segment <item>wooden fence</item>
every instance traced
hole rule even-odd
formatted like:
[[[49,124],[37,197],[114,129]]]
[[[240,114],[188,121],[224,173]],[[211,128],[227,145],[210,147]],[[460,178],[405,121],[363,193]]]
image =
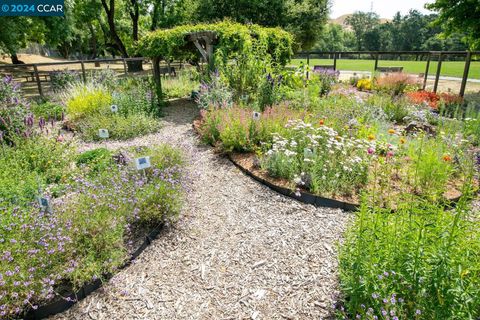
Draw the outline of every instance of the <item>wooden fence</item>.
[[[42,97],[46,96],[43,83],[47,83],[51,81],[50,75],[55,72],[60,71],[55,69],[47,71],[40,69],[53,67],[58,68],[67,67],[71,66],[75,69],[70,71],[78,72],[84,82],[87,82],[87,71],[86,64],[94,64],[96,69],[103,65],[108,64],[108,67],[114,66],[113,70],[121,73],[122,76],[141,75],[149,74],[153,71],[152,63],[150,59],[139,57],[141,58],[126,58],[106,59],[84,60],[78,60],[55,62],[38,63],[30,64],[0,64],[0,74],[9,75],[24,80],[23,84],[36,83],[36,92]],[[180,62],[176,62],[168,63],[164,62],[161,68],[163,74],[175,74],[175,67],[181,69],[184,65]],[[129,62],[142,62],[144,70],[140,72],[134,71],[129,71]]]

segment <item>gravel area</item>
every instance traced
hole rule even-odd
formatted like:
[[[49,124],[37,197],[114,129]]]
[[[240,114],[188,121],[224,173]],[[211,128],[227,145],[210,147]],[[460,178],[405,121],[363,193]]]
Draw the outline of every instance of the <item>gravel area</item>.
[[[157,240],[129,267],[121,271],[103,287],[65,312],[51,319],[323,319],[331,317],[331,306],[337,293],[336,263],[336,245],[351,215],[337,209],[316,208],[282,196],[259,184],[243,174],[229,161],[213,153],[212,149],[200,144],[191,124],[197,112],[192,102],[176,101],[167,108],[163,128],[159,133],[125,142],[107,142],[100,145],[115,148],[131,145],[150,145],[165,142],[182,148],[189,161],[190,188],[184,210],[177,223],[165,228]],[[99,145],[89,144],[86,149]]]

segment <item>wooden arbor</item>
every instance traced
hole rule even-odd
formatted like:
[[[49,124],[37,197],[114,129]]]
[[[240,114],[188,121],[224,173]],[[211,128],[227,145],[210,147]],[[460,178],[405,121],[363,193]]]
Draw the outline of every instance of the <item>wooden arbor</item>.
[[[193,43],[203,58],[208,64],[209,70],[213,70],[213,49],[216,42],[218,38],[217,33],[213,31],[199,31],[197,32],[192,32],[187,34],[185,38],[189,43]],[[156,56],[153,60],[153,69],[154,79],[156,86],[157,96],[161,104],[162,98],[162,90],[161,81],[160,64],[161,58]]]

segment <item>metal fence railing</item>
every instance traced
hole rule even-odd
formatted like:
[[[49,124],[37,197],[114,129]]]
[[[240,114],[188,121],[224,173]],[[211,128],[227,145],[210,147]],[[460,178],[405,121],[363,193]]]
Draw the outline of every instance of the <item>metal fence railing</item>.
[[[434,80],[433,91],[437,93],[442,67],[442,62],[449,57],[463,58],[460,60],[465,62],[459,92],[459,96],[464,96],[470,68],[472,57],[476,56],[480,56],[480,51],[400,51],[309,51],[307,52],[300,52],[295,56],[305,58],[307,65],[310,66],[310,60],[312,56],[328,56],[329,59],[333,60],[333,64],[325,66],[334,70],[337,70],[337,61],[340,59],[363,59],[372,60],[373,64],[373,72],[380,71],[387,69],[384,67],[379,67],[379,58],[382,56],[392,56],[397,58],[392,60],[397,60],[402,57],[414,57],[417,62],[419,58],[426,63],[425,67],[425,71],[423,75],[423,89],[426,88],[430,65],[432,60],[437,61],[437,67]]]

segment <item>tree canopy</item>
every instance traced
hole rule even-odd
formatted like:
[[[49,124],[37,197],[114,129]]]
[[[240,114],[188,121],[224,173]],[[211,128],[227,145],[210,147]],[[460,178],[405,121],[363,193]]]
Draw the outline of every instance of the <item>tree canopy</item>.
[[[201,24],[180,26],[169,29],[158,30],[151,32],[142,38],[138,44],[138,51],[141,55],[154,58],[159,57],[169,60],[177,59],[192,60],[199,59],[198,50],[186,39],[187,35],[194,32],[209,31],[213,31],[217,33],[218,41],[215,46],[215,51],[221,51],[223,56],[229,57],[256,49],[263,49],[264,53],[270,55],[273,61],[283,65],[287,63],[293,53],[293,36],[289,33],[279,28],[273,28],[263,27],[253,24],[247,25],[226,21],[217,23],[211,24]]]
[[[442,26],[446,35],[451,35],[457,33],[464,34],[467,41],[471,49],[476,49],[480,48],[480,2],[477,0],[437,0],[431,4],[427,4],[428,9],[440,12],[435,22],[437,25]]]

